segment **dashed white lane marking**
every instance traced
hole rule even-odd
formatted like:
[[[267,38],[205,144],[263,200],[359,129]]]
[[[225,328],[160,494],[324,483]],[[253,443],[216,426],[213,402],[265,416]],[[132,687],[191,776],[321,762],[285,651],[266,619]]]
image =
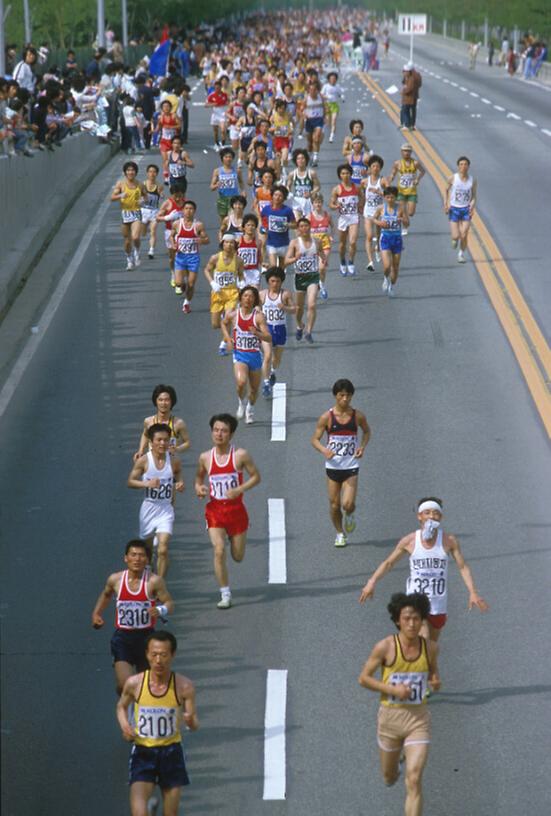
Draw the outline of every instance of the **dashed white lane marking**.
[[[459,86],[459,89],[463,92],[467,92],[468,90],[467,88],[463,86]]]
[[[472,97],[479,98],[479,94],[475,92],[471,91],[469,92]]]
[[[270,669],[267,673],[264,736],[264,777],[263,800],[284,800],[286,793],[286,737],[285,728],[286,724],[287,670],[276,670]]]
[[[284,499],[268,499],[269,548],[269,571],[268,584],[286,584],[287,580],[286,555],[286,535],[285,512],[285,503]]]
[[[271,441],[286,441],[286,383],[277,383],[273,385],[272,408],[272,416]]]
[[[458,83],[451,81],[453,82],[450,82],[451,85],[456,88],[459,87],[458,84]]]
[[[494,104],[493,106],[495,110],[497,110],[501,112],[505,112],[505,108],[501,107],[503,106],[496,105]]]
[[[547,129],[543,129],[542,127],[541,132],[549,136],[551,136],[551,131]]]
[[[524,123],[530,127],[537,127],[537,124],[530,120],[524,120]]]
[[[507,118],[510,118],[516,120],[520,120],[521,118],[520,116],[514,113],[510,112],[508,113],[507,114]]]
[[[492,104],[491,101],[485,98],[481,98],[481,102],[485,104],[490,105]]]
[[[111,201],[107,200],[99,208],[85,232],[65,272],[59,282],[39,321],[38,325],[25,345],[6,381],[0,393],[0,419],[5,412],[25,372],[47,331],[65,295],[104,216],[111,205]]]

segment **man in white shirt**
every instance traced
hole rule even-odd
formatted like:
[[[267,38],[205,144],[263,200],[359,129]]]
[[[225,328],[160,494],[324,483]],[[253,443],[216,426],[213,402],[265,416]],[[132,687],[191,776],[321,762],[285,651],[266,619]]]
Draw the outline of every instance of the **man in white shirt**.
[[[23,58],[16,66],[14,70],[13,77],[18,83],[20,87],[29,91],[33,95],[36,81],[32,68],[36,62],[37,58],[37,50],[31,47],[27,47],[23,53]]]

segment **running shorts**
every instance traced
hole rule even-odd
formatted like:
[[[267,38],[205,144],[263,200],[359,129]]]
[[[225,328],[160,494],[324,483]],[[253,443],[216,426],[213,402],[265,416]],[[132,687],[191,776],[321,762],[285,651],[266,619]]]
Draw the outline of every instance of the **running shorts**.
[[[230,201],[232,196],[223,196],[219,195],[217,201],[216,205],[218,214],[220,218],[225,218],[229,214],[230,210]]]
[[[389,251],[393,254],[401,254],[403,247],[403,243],[401,235],[397,234],[388,234],[382,233],[380,239],[380,251],[384,250]]]
[[[253,351],[247,352],[239,350],[234,350],[233,355],[233,363],[241,363],[247,365],[250,371],[254,371],[259,370],[262,366],[262,354],[258,351]]]
[[[311,200],[312,199],[293,195],[292,200],[292,208],[294,212],[300,213],[301,217],[308,217],[312,211],[312,205]]]
[[[210,313],[219,313],[229,311],[236,308],[239,296],[239,290],[233,286],[222,288],[219,292],[211,292],[210,305]]]
[[[139,538],[144,539],[150,538],[156,533],[166,533],[172,535],[174,520],[174,509],[172,506],[167,509],[163,508],[162,510],[157,509],[151,502],[145,501],[141,505],[139,517]]]
[[[437,614],[433,615],[429,614],[427,619],[429,623],[432,627],[436,629],[440,629],[444,627],[447,621],[447,614]]]
[[[205,506],[205,515],[207,528],[211,528],[224,529],[229,537],[248,531],[249,519],[245,506],[242,501],[226,501],[212,500]]]
[[[153,631],[152,628],[135,630],[128,630],[116,629],[113,634],[110,645],[113,662],[125,662],[135,667],[137,672],[145,671],[149,667],[145,655],[145,641],[149,634]]]
[[[160,152],[168,152],[172,150],[172,144],[171,140],[161,139],[160,138],[159,146]]]
[[[266,252],[270,255],[275,255],[280,258],[285,258],[289,246],[288,244],[281,246],[274,246],[267,244],[266,247]]]
[[[122,225],[128,225],[135,222],[141,222],[142,214],[140,209],[131,211],[129,210],[121,210]]]
[[[416,193],[409,193],[411,194],[402,193],[398,192],[397,199],[399,201],[409,201],[413,203],[416,203],[418,199],[418,194]]]
[[[294,283],[294,288],[295,292],[306,292],[309,286],[313,284],[319,285],[320,281],[319,273],[313,273],[311,274],[295,274]]]
[[[224,125],[226,120],[225,115],[225,110],[219,110],[213,109],[211,116],[210,121],[211,126],[220,126]]]
[[[409,706],[405,705],[380,706],[378,714],[377,729],[377,741],[381,750],[390,752],[401,750],[402,745],[429,744],[431,740],[431,716],[427,704]]]
[[[323,128],[324,124],[324,117],[315,117],[313,118],[309,118],[305,119],[305,129],[306,133],[312,133],[318,128]]]
[[[159,210],[155,209],[142,207],[141,212],[141,220],[143,224],[147,224],[155,221]]]
[[[131,752],[129,764],[129,786],[136,782],[147,782],[159,785],[162,790],[189,785],[190,781],[186,768],[185,759],[181,743],[175,743],[170,745],[155,747],[150,747],[138,745],[133,745]]]
[[[188,182],[185,176],[181,176],[177,177],[173,176],[169,176],[169,185],[177,185],[179,189],[184,195],[187,190],[187,186]]]
[[[449,220],[453,222],[467,221],[471,221],[471,213],[469,207],[449,207]]]
[[[338,217],[337,228],[340,231],[346,231],[350,226],[359,224],[359,214],[350,214],[348,215],[341,215]]]
[[[286,345],[287,333],[286,326],[281,324],[277,325],[272,325],[268,324],[268,329],[271,335],[272,339],[272,344],[273,348]]]
[[[276,153],[281,151],[286,148],[289,149],[290,139],[288,136],[285,137],[279,136],[274,138],[273,143],[274,149]]]
[[[355,476],[358,476],[359,472],[359,468],[348,469],[344,469],[326,468],[326,474],[329,479],[340,484]]]
[[[189,254],[177,252],[175,258],[174,268],[178,271],[183,271],[197,273],[199,269],[200,262],[200,258],[199,254]]]
[[[334,114],[332,113],[338,114],[340,110],[340,106],[339,102],[328,102],[327,104],[328,110],[330,114]]]
[[[245,269],[244,272],[245,285],[251,285],[257,288],[259,287],[260,283],[261,274],[259,269]]]

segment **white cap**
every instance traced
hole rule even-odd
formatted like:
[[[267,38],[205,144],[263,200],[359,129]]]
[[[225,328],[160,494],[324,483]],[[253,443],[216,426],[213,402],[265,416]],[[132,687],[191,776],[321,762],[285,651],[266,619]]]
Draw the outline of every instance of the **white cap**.
[[[414,66],[412,62],[410,61],[409,61],[404,65],[403,70],[405,71],[409,71],[413,70]]]

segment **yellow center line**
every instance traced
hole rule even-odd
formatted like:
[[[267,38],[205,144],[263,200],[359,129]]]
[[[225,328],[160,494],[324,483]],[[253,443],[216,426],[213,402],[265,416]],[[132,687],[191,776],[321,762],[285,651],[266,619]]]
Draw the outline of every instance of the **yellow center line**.
[[[551,397],[548,385],[551,378],[551,351],[539,326],[522,295],[515,280],[481,217],[475,212],[469,243],[471,255],[490,300],[510,344],[548,434],[551,438]],[[452,171],[445,163],[427,139],[418,130],[408,136],[425,168],[433,179],[444,200],[447,183]],[[361,80],[376,96],[376,100],[396,124],[400,123],[398,107],[382,88],[367,75],[358,74]]]

